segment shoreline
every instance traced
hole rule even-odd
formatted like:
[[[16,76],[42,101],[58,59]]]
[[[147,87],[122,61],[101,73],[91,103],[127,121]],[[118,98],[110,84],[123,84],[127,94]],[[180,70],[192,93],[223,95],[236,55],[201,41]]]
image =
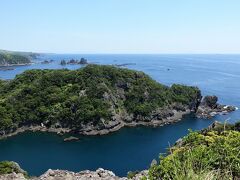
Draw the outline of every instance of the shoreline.
[[[185,115],[189,115],[191,113],[190,109],[185,111],[176,111],[172,117],[170,117],[160,120],[152,120],[148,122],[141,121],[137,122],[138,121],[133,121],[129,123],[128,122],[120,121],[117,125],[110,128],[100,129],[102,130],[92,129],[93,130],[86,129],[82,129],[78,131],[77,132],[72,129],[68,128],[48,128],[44,126],[24,126],[17,129],[16,131],[2,135],[0,135],[0,140],[9,138],[28,131],[33,132],[42,132],[55,133],[62,136],[68,134],[68,133],[72,133],[76,135],[95,136],[97,136],[106,135],[119,130],[122,128],[127,127],[131,127],[131,128],[139,126],[154,127],[158,127],[163,126],[168,124],[172,124],[181,121]]]
[[[168,124],[172,124],[178,122],[182,120],[184,116],[192,113],[194,112],[190,109],[180,110],[178,111],[174,109],[172,109],[172,111],[173,115],[162,119],[152,119],[149,121],[143,120],[129,119],[132,121],[127,121],[122,119],[111,121],[111,123],[105,125],[104,123],[104,128],[102,128],[98,126],[94,126],[90,124],[86,124],[83,128],[77,130],[69,128],[63,128],[61,127],[57,128],[53,127],[47,128],[44,124],[33,126],[23,126],[18,128],[13,132],[8,133],[6,134],[0,135],[0,140],[3,139],[18,135],[19,134],[27,131],[36,132],[44,132],[55,133],[62,136],[66,134],[71,133],[74,135],[78,135],[93,136],[111,134],[109,133],[115,132],[119,130],[124,127],[148,126],[153,127],[158,127],[163,126]],[[210,116],[205,117],[205,115],[200,114],[197,112],[194,113],[196,117],[209,119],[215,117],[213,116],[229,113],[232,111],[225,111],[225,107],[224,109],[224,113],[223,111],[211,111],[206,114]],[[235,106],[233,111],[235,111],[239,109]],[[234,106],[230,106],[228,107],[232,107]]]
[[[85,131],[83,130],[76,134],[88,135],[87,136],[101,135],[105,135],[119,130],[124,127],[130,127],[143,126],[158,127],[163,126],[168,124],[172,124],[181,121],[184,115],[187,115],[191,113],[190,109],[185,111],[175,111],[173,116],[160,120],[152,120],[148,122],[144,121],[134,121],[127,123],[129,122],[120,121],[120,123],[112,128],[108,128],[100,130],[89,130]]]
[[[1,63],[0,68],[12,67],[17,66],[23,66],[35,64],[32,62],[29,63],[18,64],[14,64],[2,65]]]

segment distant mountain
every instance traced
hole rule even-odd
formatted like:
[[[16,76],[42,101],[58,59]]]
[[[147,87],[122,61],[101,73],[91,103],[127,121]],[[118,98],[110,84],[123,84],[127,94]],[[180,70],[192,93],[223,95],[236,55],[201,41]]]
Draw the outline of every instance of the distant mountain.
[[[31,61],[41,54],[29,52],[22,52],[12,51],[0,50],[0,66],[17,65],[23,64],[27,64],[31,63]]]

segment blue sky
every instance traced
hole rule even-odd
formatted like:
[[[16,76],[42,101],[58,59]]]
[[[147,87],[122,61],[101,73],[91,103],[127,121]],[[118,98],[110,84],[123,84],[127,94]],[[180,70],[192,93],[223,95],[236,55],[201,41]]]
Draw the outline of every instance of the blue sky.
[[[240,0],[37,0],[0,0],[0,49],[43,52],[70,53],[240,53]]]

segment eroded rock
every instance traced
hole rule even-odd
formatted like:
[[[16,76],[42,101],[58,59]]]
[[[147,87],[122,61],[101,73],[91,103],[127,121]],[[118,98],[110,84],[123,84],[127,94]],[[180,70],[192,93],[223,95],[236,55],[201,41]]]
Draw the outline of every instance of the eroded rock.
[[[101,169],[103,168],[100,168],[95,171],[91,171],[87,170],[76,173],[70,171],[62,170],[52,170],[50,169],[42,175],[39,177],[31,179],[33,180],[128,180],[128,178],[126,177],[119,177],[115,175],[112,171]],[[129,180],[140,180],[143,176],[147,176],[148,172],[149,171],[145,170],[140,172],[135,175]]]
[[[69,137],[64,139],[64,142],[73,141],[78,141],[79,139],[79,138],[72,136]]]
[[[219,114],[228,114],[228,113],[236,110],[236,107],[227,105],[221,105],[217,103],[218,99],[216,96],[207,96],[205,97],[204,97],[197,110],[196,115],[199,118],[205,118],[209,119]]]

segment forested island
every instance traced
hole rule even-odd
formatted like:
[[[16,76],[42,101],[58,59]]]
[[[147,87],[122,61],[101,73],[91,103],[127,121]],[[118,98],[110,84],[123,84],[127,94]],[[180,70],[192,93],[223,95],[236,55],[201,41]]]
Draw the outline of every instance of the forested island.
[[[28,52],[20,52],[10,51],[0,50],[0,66],[4,66],[21,65],[30,64],[32,60],[33,59],[34,59],[40,54]]]
[[[129,172],[127,177],[118,177],[113,172],[99,168],[95,171],[90,171],[88,170],[77,173],[64,170],[49,170],[39,177],[30,177],[26,171],[22,170],[17,163],[8,161],[0,162],[0,179],[10,179],[17,180],[21,179],[46,180],[52,179],[53,180],[76,179],[83,180],[87,179],[94,180],[102,180],[106,179],[113,180],[125,180],[129,179],[134,180],[157,180],[161,179],[166,180],[172,179],[181,180],[196,180],[207,179],[211,180],[220,179],[224,180],[227,179],[240,179],[240,156],[239,152],[240,142],[240,121],[234,125],[215,122],[209,128],[199,131],[194,132],[190,131],[188,135],[177,141],[175,145],[169,148],[168,152],[165,154],[160,156],[160,162],[154,160],[148,169],[143,171]]]
[[[203,112],[208,114],[217,108],[215,113],[225,111],[227,112],[235,109],[227,106],[220,106],[220,110],[216,104],[216,99],[213,103],[210,98],[202,100],[201,91],[196,87],[191,87],[175,84],[170,87],[158,83],[142,72],[112,66],[100,65],[87,65],[86,67],[76,70],[69,70],[65,69],[57,70],[29,70],[19,75],[14,79],[9,81],[0,80],[0,136],[4,137],[16,134],[27,130],[56,132],[60,134],[68,132],[89,135],[106,134],[117,130],[125,126],[147,125],[156,126],[172,123],[180,120],[184,114],[197,113],[200,106],[201,108],[200,117]]]

